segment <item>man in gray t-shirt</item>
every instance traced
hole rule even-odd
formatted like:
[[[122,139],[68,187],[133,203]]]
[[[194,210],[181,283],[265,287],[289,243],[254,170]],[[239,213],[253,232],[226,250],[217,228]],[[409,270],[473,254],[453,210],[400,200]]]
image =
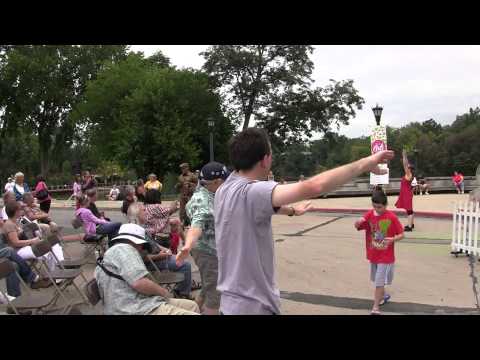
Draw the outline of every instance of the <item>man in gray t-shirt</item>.
[[[275,281],[274,250],[271,222],[272,215],[276,213],[292,216],[302,215],[311,208],[309,203],[291,206],[286,205],[315,197],[340,185],[365,172],[372,171],[376,173],[383,173],[377,165],[394,157],[392,151],[384,151],[350,164],[323,173],[302,182],[280,185],[273,181],[265,181],[270,171],[272,160],[271,146],[267,135],[262,129],[250,128],[236,135],[229,144],[230,161],[236,170],[216,192],[214,204],[215,233],[218,261],[218,290],[221,294],[220,312],[227,315],[244,314],[280,314],[280,296]]]

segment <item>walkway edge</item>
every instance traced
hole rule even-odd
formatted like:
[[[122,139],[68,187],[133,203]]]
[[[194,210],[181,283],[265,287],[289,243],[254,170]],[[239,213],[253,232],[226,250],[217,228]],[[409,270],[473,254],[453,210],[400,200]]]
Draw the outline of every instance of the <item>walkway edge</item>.
[[[359,214],[363,214],[372,209],[369,208],[363,208],[365,209],[357,208],[319,208],[315,207],[310,210],[314,212],[331,213],[336,213]],[[414,213],[416,217],[424,217],[442,219],[446,219],[451,220],[453,217],[452,213],[439,212],[421,211],[415,211]],[[400,210],[394,209],[390,210],[397,215],[406,215],[406,210]]]

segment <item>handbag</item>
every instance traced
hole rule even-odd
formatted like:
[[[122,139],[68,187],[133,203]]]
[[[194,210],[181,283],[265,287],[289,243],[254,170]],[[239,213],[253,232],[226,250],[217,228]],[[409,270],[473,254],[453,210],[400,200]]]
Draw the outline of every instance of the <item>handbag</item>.
[[[41,190],[36,193],[36,196],[39,201],[40,200],[44,200],[48,198],[49,194],[48,190],[44,189]]]

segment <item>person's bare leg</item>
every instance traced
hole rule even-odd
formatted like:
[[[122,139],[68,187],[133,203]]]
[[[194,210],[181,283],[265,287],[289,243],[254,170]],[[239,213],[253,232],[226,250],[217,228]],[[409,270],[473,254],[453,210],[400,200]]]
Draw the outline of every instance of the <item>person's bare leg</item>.
[[[373,306],[372,311],[379,311],[380,302],[383,300],[384,296],[384,287],[376,287],[374,293],[374,302]]]
[[[412,228],[412,227],[414,223],[414,215],[412,214],[410,215],[408,215],[408,223],[410,228]]]
[[[201,295],[200,293],[195,299],[195,301],[200,309],[202,309],[204,303],[204,299]]]
[[[79,234],[65,235],[61,236],[62,240],[65,242],[78,242],[82,241],[85,235],[85,234],[81,233],[83,234]]]

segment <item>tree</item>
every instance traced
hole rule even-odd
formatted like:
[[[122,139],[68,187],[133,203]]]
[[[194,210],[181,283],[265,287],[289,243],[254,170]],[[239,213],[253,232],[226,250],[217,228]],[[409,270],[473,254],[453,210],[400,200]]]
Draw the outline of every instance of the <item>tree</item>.
[[[243,122],[243,129],[248,128],[251,117],[266,105],[272,93],[276,92],[281,87],[291,88],[295,86],[304,87],[311,81],[310,77],[314,65],[307,55],[313,52],[313,46],[293,45],[275,45],[271,46],[263,45],[215,45],[200,54],[206,59],[203,69],[212,77],[214,87],[218,88],[223,87],[222,93],[226,101],[230,104],[229,109],[235,120]]]
[[[199,71],[179,70],[169,67],[160,67],[141,54],[129,54],[126,60],[112,65],[99,74],[97,79],[89,84],[82,103],[75,111],[75,116],[85,127],[85,137],[100,159],[116,161],[134,169],[139,176],[143,176],[153,171],[159,175],[171,171],[177,172],[179,163],[188,161],[194,166],[203,164],[208,157],[208,128],[207,123],[209,116],[216,120],[215,139],[218,150],[223,148],[233,129],[229,120],[222,115],[219,97],[210,90],[207,76]],[[217,153],[219,160],[226,157],[226,151]]]
[[[86,86],[86,82],[95,78],[96,72],[102,68],[106,62],[114,61],[125,56],[126,46],[97,45],[93,46],[73,46],[65,45],[61,46],[45,45],[19,45],[10,47],[1,58],[3,64],[0,68],[0,80],[2,92],[8,94],[5,98],[3,115],[4,121],[3,128],[6,132],[13,126],[30,129],[38,138],[41,171],[46,175],[49,172],[52,158],[62,153],[64,149],[71,145],[76,126],[69,116],[71,110]],[[57,161],[58,165],[63,161]]]
[[[217,45],[200,54],[206,59],[203,69],[210,75],[213,87],[221,94],[226,112],[244,129],[248,128],[253,116],[259,126],[264,127],[270,134],[272,139],[279,138],[279,143],[298,141],[302,135],[310,136],[317,131],[327,131],[332,123],[341,124],[348,124],[348,119],[356,114],[354,108],[361,109],[363,101],[353,86],[353,80],[337,82],[331,79],[331,84],[323,88],[311,89],[313,64],[309,57],[313,50],[313,46],[301,45]]]

